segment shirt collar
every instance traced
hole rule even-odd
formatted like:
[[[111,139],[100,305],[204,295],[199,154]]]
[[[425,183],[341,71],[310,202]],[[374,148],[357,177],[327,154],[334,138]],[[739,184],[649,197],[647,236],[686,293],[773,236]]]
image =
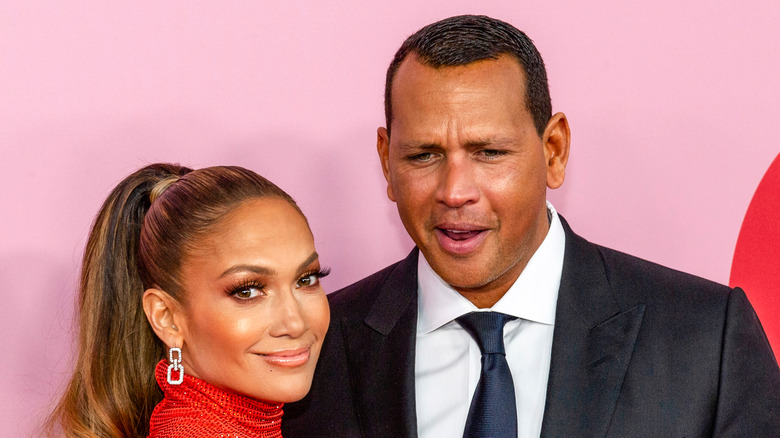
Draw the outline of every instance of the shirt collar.
[[[565,245],[565,234],[556,210],[548,200],[547,208],[552,220],[547,235],[522,272],[504,296],[491,309],[479,309],[450,286],[432,269],[421,252],[418,261],[418,313],[417,334],[428,333],[469,312],[484,310],[496,311],[527,320],[553,326],[562,270]]]

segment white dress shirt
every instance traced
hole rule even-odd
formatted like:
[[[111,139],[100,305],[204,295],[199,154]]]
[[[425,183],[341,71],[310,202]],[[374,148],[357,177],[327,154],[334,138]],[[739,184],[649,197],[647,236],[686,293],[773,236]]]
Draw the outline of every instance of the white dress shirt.
[[[490,309],[479,309],[447,284],[434,272],[421,253],[418,262],[418,313],[415,364],[416,408],[418,434],[420,438],[462,437],[472,397],[479,379],[481,368],[481,354],[477,343],[454,319],[473,311],[490,310],[518,317],[507,323],[504,329],[504,340],[507,360],[514,382],[517,411],[518,437],[528,438],[540,436],[548,380],[556,305],[563,264],[565,236],[560,220],[553,206],[548,202],[547,207],[551,215],[550,228],[545,238],[521,274],[503,297]]]

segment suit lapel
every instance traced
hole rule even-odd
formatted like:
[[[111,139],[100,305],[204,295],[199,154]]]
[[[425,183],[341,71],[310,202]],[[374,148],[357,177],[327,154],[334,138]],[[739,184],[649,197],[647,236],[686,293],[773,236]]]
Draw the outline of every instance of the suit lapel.
[[[596,247],[573,233],[566,222],[562,219],[566,235],[566,245],[564,265],[558,299],[546,403],[541,436],[546,437],[573,436],[606,436],[609,425],[632,354],[644,312],[644,304],[624,311],[618,307],[613,296],[601,257]]]
[[[596,247],[573,233],[566,222],[561,217],[566,234],[566,251],[557,307],[548,389],[541,437],[575,436],[606,436],[644,314],[644,305],[621,311],[613,296],[601,257]],[[342,318],[341,323],[355,404],[364,436],[416,437],[416,417],[414,373],[415,341],[417,310],[417,249],[388,274],[371,309],[363,321]]]
[[[364,320],[341,319],[352,387],[363,435],[367,437],[389,436],[398,437],[416,437],[416,419],[414,373],[415,341],[417,313],[417,263],[418,253],[416,249],[391,271],[383,283],[376,300]]]

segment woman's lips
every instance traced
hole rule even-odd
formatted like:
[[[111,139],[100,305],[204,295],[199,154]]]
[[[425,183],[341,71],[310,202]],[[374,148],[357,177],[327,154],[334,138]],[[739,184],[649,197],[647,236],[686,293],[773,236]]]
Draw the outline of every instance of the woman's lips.
[[[309,360],[310,352],[310,348],[299,348],[301,349],[283,350],[270,353],[260,354],[263,359],[271,364],[276,366],[293,368],[305,365]]]
[[[437,238],[442,249],[447,252],[457,255],[467,255],[477,250],[485,238],[487,234],[485,229],[471,229],[467,227],[440,227],[435,229]]]

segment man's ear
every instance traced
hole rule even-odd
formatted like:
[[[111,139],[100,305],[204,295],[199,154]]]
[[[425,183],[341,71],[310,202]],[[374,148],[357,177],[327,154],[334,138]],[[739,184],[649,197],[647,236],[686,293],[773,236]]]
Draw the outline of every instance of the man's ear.
[[[565,177],[565,169],[568,161],[570,146],[570,128],[565,114],[559,112],[552,116],[547,125],[542,138],[545,155],[545,161],[547,172],[547,186],[552,189],[556,189],[563,184]]]
[[[142,300],[143,308],[147,318],[154,332],[169,348],[176,347],[182,348],[184,340],[184,318],[180,314],[181,312],[179,303],[163,290],[155,288],[150,288],[145,291]]]
[[[387,182],[387,195],[390,200],[394,202],[396,201],[392,188],[390,177],[389,160],[389,135],[387,129],[383,127],[379,127],[377,130],[377,150],[382,168],[384,176]]]

